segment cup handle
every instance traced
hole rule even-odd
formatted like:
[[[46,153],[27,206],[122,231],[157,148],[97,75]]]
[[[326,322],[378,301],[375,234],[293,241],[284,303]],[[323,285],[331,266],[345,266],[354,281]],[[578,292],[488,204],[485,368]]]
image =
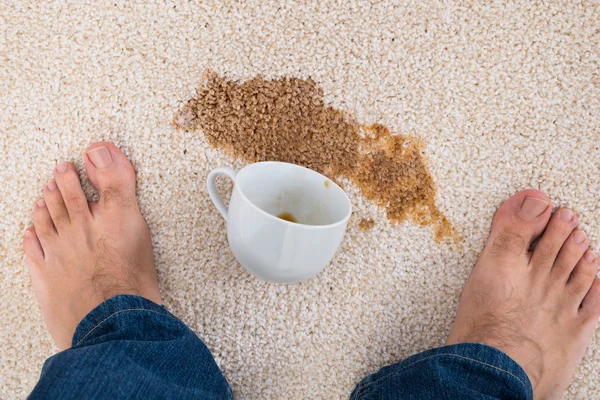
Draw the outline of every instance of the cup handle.
[[[207,187],[209,195],[212,201],[225,220],[227,221],[228,208],[224,204],[222,199],[218,193],[215,184],[217,175],[222,174],[226,175],[231,178],[234,183],[237,173],[235,170],[227,167],[223,167],[221,168],[216,168],[210,172],[207,178]]]

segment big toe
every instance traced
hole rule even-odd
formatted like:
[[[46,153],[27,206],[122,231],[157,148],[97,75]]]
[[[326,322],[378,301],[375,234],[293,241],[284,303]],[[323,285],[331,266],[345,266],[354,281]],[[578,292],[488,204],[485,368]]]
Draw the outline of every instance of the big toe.
[[[90,146],[86,151],[84,156],[89,180],[98,190],[100,195],[100,205],[103,207],[110,207],[114,206],[123,207],[134,206],[138,204],[135,199],[136,185],[136,178],[135,171],[129,160],[121,150],[113,144],[108,142],[98,142]]]
[[[594,278],[593,282],[587,293],[584,298],[579,311],[586,317],[591,318],[597,320],[600,316],[600,279]],[[592,263],[595,262],[597,266],[597,259],[596,261],[592,261]]]
[[[543,232],[550,218],[552,208],[550,199],[540,191],[529,189],[518,192],[510,197],[498,210],[493,220],[490,237],[486,246],[486,251],[495,256],[501,256],[516,257],[527,254],[532,241]]]

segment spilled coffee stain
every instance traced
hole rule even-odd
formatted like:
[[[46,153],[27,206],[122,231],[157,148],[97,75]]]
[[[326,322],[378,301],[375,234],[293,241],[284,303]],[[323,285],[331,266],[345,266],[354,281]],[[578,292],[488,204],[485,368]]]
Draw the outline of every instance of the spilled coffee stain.
[[[241,158],[247,162],[281,161],[302,165],[331,177],[346,177],[360,188],[366,197],[385,209],[388,219],[394,222],[402,222],[408,219],[423,226],[433,225],[436,241],[455,233],[452,226],[435,205],[436,189],[423,155],[424,144],[419,138],[412,136],[393,135],[381,124],[363,125],[347,113],[325,105],[323,92],[312,79],[285,78],[267,81],[257,77],[240,84],[220,77],[212,71],[207,71],[195,99],[190,100],[175,116],[174,124],[181,129],[203,131],[211,145],[223,149],[232,156]]]
[[[371,230],[374,226],[375,222],[370,218],[363,218],[359,223],[359,229],[362,231],[367,231]]]

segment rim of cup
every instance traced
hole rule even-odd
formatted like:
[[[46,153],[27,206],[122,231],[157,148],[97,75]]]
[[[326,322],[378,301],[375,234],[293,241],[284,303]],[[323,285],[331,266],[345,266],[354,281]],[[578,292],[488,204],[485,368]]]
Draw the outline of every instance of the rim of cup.
[[[234,190],[238,191],[242,198],[249,204],[261,213],[268,217],[269,219],[292,226],[303,229],[329,229],[336,226],[344,224],[348,221],[352,214],[352,207],[351,202],[346,192],[336,183],[325,175],[313,170],[296,164],[277,161],[263,161],[246,165],[238,171],[234,184]],[[289,166],[294,168],[306,170],[313,174],[316,174],[328,181],[331,188],[335,188],[343,193],[345,205],[347,207],[347,211],[344,217],[338,221],[327,225],[313,225],[291,222],[277,217],[265,211],[253,203],[244,193],[238,184],[236,184],[241,174],[245,171],[264,164],[277,164]]]

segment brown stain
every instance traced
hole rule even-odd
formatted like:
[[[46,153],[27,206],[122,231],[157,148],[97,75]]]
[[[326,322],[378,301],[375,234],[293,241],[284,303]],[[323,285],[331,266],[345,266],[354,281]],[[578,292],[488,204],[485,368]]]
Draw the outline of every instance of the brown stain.
[[[371,218],[366,218],[368,219],[363,218],[359,223],[359,229],[362,231],[368,231],[372,229],[374,227],[375,223]]]
[[[324,183],[325,188],[329,188],[330,186],[330,182],[329,180],[325,180]]]
[[[231,155],[249,162],[270,161],[281,161],[302,165],[334,178],[345,177],[361,188],[366,197],[386,209],[387,217],[393,222],[402,222],[408,219],[421,225],[433,225],[436,241],[455,234],[455,229],[435,205],[436,188],[423,155],[424,143],[415,136],[392,135],[386,127],[380,124],[361,125],[349,114],[325,105],[322,89],[318,88],[312,79],[284,78],[268,81],[258,77],[240,84],[220,77],[212,71],[207,71],[196,97],[188,102],[175,116],[174,123],[180,129],[203,131],[212,146],[221,148]]]
[[[291,213],[287,212],[280,213],[277,217],[283,220],[295,223],[299,222],[297,220]]]

